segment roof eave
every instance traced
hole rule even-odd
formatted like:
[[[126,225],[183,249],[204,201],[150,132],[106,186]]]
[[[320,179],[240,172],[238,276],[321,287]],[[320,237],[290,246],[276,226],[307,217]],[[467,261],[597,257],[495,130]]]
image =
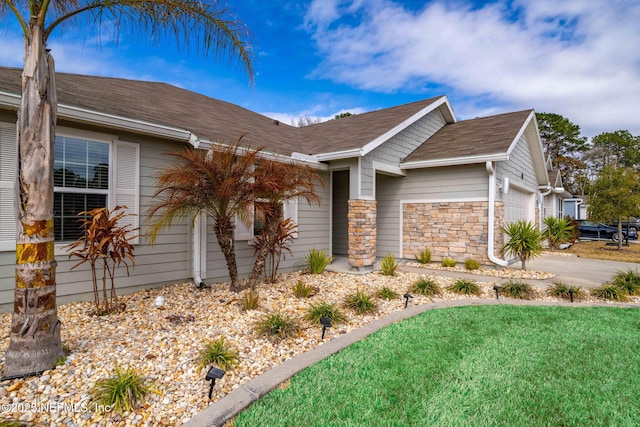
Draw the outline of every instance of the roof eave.
[[[88,124],[105,126],[105,127],[127,131],[175,140],[184,141],[188,142],[192,137],[192,133],[188,130],[135,119],[98,112],[62,103],[58,103],[57,108],[57,116],[71,121]],[[0,91],[0,104],[8,107],[12,109],[18,109],[20,105],[20,96],[15,94]]]

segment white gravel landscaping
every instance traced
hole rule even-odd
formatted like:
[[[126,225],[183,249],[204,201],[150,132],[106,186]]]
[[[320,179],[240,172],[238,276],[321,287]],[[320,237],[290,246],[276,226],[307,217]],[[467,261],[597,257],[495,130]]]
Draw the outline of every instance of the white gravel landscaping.
[[[63,345],[71,351],[64,364],[41,376],[1,383],[0,397],[3,407],[1,418],[14,418],[39,426],[177,426],[236,388],[284,361],[321,345],[321,328],[304,321],[304,315],[309,305],[323,300],[341,305],[345,297],[359,289],[374,295],[379,288],[386,286],[403,295],[420,276],[434,279],[444,288],[456,280],[431,274],[429,269],[423,274],[399,272],[394,278],[375,273],[356,275],[326,272],[320,275],[289,273],[280,275],[278,284],[264,284],[259,287],[260,305],[258,310],[243,312],[239,306],[242,294],[229,293],[226,282],[200,291],[188,282],[119,297],[127,309],[122,313],[99,317],[89,314],[93,307],[92,302],[72,303],[59,307]],[[121,415],[95,412],[89,403],[91,390],[97,380],[112,377],[115,363],[136,368],[154,385],[159,394],[149,394],[144,404],[132,412]],[[205,373],[197,368],[195,360],[203,340],[223,337],[236,348],[239,354],[239,364],[216,383],[212,401],[207,398],[209,382],[204,379]],[[254,323],[266,313],[281,311],[299,320],[301,327],[297,337],[275,343],[254,333]],[[348,323],[334,326],[327,330],[325,341],[348,332],[404,307],[404,300],[400,298],[390,301],[376,299],[378,310],[374,315],[359,316],[343,308],[349,319]],[[0,319],[0,354],[4,355],[8,344],[11,314],[1,314]],[[477,280],[483,291],[481,298],[495,298],[493,287],[498,281],[483,271]],[[298,280],[317,288],[317,294],[308,299],[295,299],[292,289]],[[440,300],[465,299],[470,297],[445,292],[442,296],[434,299],[415,294],[410,304],[424,304]],[[163,296],[167,304],[163,311],[154,306],[156,296]],[[509,278],[518,278],[523,272],[505,268]],[[531,278],[541,278],[547,273],[525,272],[540,276]],[[554,300],[541,294],[539,299]]]

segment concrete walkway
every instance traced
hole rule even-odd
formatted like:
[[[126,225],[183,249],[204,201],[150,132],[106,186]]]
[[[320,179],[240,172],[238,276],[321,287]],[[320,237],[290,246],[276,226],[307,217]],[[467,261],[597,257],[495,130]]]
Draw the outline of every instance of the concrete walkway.
[[[194,427],[214,426],[219,427],[278,386],[302,370],[366,337],[384,327],[401,321],[429,310],[435,309],[475,305],[490,305],[505,304],[535,306],[563,306],[580,307],[601,305],[611,307],[613,304],[591,304],[536,301],[483,299],[470,299],[466,300],[445,301],[423,305],[410,307],[377,320],[363,327],[333,339],[305,353],[288,360],[250,381],[228,394],[193,417],[183,426]],[[627,307],[640,308],[640,304],[615,304],[615,307]]]

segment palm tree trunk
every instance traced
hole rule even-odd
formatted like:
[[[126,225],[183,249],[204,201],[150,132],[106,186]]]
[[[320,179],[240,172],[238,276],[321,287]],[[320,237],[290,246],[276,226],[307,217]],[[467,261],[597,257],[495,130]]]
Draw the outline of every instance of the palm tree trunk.
[[[226,261],[230,279],[230,291],[235,292],[241,291],[241,288],[238,283],[237,263],[235,253],[234,226],[230,218],[222,218],[218,217],[215,222],[214,226],[214,230],[218,243]]]
[[[260,245],[258,249],[252,272],[249,281],[251,289],[255,289],[257,283],[264,270],[266,262],[266,258],[273,245],[274,237],[276,230],[278,220],[274,217],[270,215],[265,215],[265,221],[262,239],[260,239]]]
[[[60,323],[57,317],[53,217],[53,150],[56,115],[56,99],[53,59],[46,49],[43,32],[34,18],[29,24],[29,33],[25,38],[25,50],[21,104],[18,114],[17,134],[18,152],[18,168],[15,187],[17,219],[15,292],[9,347],[6,354],[3,374],[7,376],[25,374],[51,369],[62,352],[60,333]]]

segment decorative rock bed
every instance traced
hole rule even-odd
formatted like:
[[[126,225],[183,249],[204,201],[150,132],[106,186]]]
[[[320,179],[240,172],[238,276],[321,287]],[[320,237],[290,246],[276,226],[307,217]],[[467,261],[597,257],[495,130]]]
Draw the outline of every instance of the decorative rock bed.
[[[100,317],[89,315],[93,303],[72,303],[59,307],[63,344],[70,352],[64,364],[39,376],[2,383],[0,401],[3,405],[2,418],[13,418],[38,426],[178,426],[208,406],[208,383],[204,378],[206,372],[198,370],[195,360],[204,340],[223,337],[239,351],[239,364],[216,383],[212,402],[217,400],[242,384],[286,360],[321,345],[321,328],[302,320],[309,305],[323,300],[341,305],[345,297],[359,289],[374,295],[379,288],[387,286],[402,296],[418,278],[427,276],[445,288],[456,280],[451,278],[400,272],[395,278],[376,273],[353,275],[328,272],[320,275],[297,273],[281,274],[278,284],[264,284],[259,287],[260,305],[258,310],[243,312],[238,306],[243,294],[229,293],[227,283],[200,290],[188,283],[154,289],[120,297],[127,307],[123,313]],[[115,364],[134,367],[152,383],[160,394],[150,394],[134,412],[121,414],[93,412],[90,392],[97,380],[113,376]],[[266,313],[281,311],[299,320],[301,327],[297,336],[277,343],[255,335],[253,324]],[[377,314],[361,316],[343,308],[349,319],[349,323],[337,325],[327,330],[325,341],[348,332],[404,307],[402,298],[389,301],[377,299],[378,309]],[[0,354],[4,355],[9,342],[10,313],[0,316]],[[317,294],[308,299],[294,298],[292,289],[298,280],[317,289]],[[465,299],[470,297],[445,292],[442,296],[434,299],[415,294],[410,304],[423,304],[439,300]],[[479,282],[484,298],[494,298],[493,282]],[[157,296],[165,297],[166,310],[157,309],[153,303]],[[551,297],[542,296],[538,299],[553,301]]]

